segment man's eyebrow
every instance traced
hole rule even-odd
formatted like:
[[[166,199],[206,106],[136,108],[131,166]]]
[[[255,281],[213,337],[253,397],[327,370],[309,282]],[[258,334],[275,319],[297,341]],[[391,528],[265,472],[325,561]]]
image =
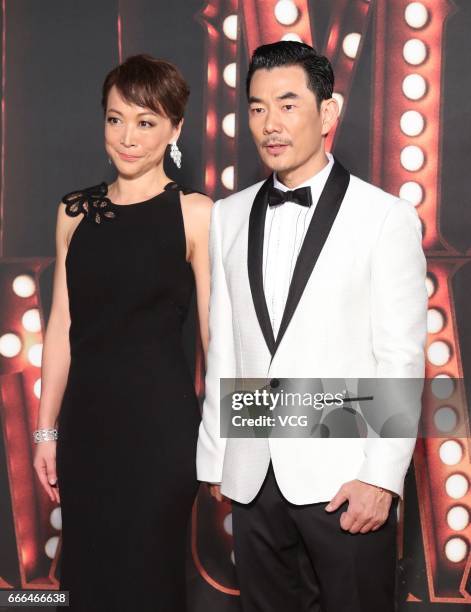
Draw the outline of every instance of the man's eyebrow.
[[[251,103],[263,103],[262,99],[258,98],[254,96],[250,96],[248,102]]]
[[[299,95],[291,91],[289,91],[277,97],[278,100],[295,99],[299,99],[300,97]]]
[[[300,99],[300,96],[294,92],[290,91],[287,91],[276,98],[277,100],[296,99]],[[250,96],[249,101],[249,103],[263,103],[263,100],[259,98],[254,96]]]
[[[157,116],[159,116],[154,112],[149,110],[149,111],[142,112],[137,114],[137,116],[141,116],[151,114]],[[111,108],[107,110],[109,111],[107,112],[113,112],[122,115],[122,113],[115,109]]]

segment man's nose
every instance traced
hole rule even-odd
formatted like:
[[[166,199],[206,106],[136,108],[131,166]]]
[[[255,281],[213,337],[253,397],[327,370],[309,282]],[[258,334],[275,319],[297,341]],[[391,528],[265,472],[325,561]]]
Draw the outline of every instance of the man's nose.
[[[281,132],[281,125],[279,119],[276,114],[272,113],[267,113],[264,125],[264,133],[269,134],[275,132]]]

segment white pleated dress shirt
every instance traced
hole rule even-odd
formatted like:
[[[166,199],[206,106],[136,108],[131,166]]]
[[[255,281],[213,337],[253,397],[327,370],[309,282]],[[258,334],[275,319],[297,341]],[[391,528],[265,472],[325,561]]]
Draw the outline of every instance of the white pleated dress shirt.
[[[294,269],[306,232],[311,220],[318,201],[332,168],[334,161],[333,157],[330,153],[326,153],[329,161],[327,165],[317,174],[291,190],[306,186],[311,187],[312,204],[309,208],[293,202],[286,202],[281,205],[271,207],[267,207],[264,232],[263,265],[263,282],[265,297],[275,339],[277,336],[288,294],[290,284]],[[274,187],[286,192],[290,189],[279,181],[275,172],[273,178]]]

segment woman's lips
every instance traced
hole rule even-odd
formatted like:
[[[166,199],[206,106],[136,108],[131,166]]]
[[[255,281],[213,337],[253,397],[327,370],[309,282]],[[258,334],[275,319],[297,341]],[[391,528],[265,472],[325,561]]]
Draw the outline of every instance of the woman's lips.
[[[124,154],[120,152],[118,152],[118,153],[121,158],[122,159],[126,161],[135,161],[141,157],[132,156]]]

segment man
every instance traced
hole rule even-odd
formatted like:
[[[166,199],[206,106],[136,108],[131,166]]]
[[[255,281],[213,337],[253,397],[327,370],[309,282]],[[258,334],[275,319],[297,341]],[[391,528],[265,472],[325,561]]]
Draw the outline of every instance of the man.
[[[334,78],[329,62],[304,43],[279,42],[256,49],[247,76],[250,128],[262,160],[274,172],[268,179],[219,201],[213,207],[210,238],[212,277],[210,307],[210,335],[205,400],[197,454],[198,479],[210,483],[210,491],[219,501],[224,496],[233,500],[233,528],[235,559],[244,611],[392,612],[394,608],[396,508],[415,443],[414,438],[313,438],[307,439],[259,438],[220,438],[219,378],[268,378],[275,389],[279,378],[340,377],[400,378],[423,377],[426,328],[425,260],[421,245],[421,226],[414,207],[349,174],[335,158],[325,152],[324,140],[338,119],[338,106],[332,97]]]

